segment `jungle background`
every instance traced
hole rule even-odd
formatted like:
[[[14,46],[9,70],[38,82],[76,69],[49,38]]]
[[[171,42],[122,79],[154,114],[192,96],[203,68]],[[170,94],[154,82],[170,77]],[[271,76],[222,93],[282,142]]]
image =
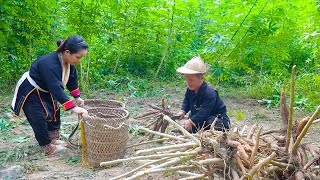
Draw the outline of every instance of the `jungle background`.
[[[165,93],[175,100],[178,108],[185,89],[184,77],[176,73],[176,69],[195,56],[200,55],[203,60],[211,66],[205,80],[217,88],[225,99],[236,99],[237,108],[231,110],[231,116],[242,120],[246,115],[240,104],[249,105],[246,99],[268,108],[274,108],[279,106],[280,91],[283,83],[289,91],[291,69],[293,65],[297,65],[295,99],[295,108],[307,113],[315,110],[320,103],[320,0],[247,0],[230,0],[226,1],[212,0],[76,0],[1,0],[0,7],[0,106],[0,127],[2,136],[18,126],[5,115],[10,112],[9,105],[16,82],[36,58],[56,50],[56,41],[72,35],[81,35],[89,45],[87,56],[77,65],[80,86],[84,98],[108,98],[110,94],[114,99],[137,98],[141,101],[150,98],[158,99]],[[12,158],[21,154],[18,147],[17,153],[13,153],[0,161],[2,166]],[[139,103],[134,103],[131,108],[139,111]],[[17,142],[30,141],[19,136]],[[6,148],[1,154],[8,154]],[[176,94],[181,99],[174,99]],[[21,124],[28,124],[25,120]]]

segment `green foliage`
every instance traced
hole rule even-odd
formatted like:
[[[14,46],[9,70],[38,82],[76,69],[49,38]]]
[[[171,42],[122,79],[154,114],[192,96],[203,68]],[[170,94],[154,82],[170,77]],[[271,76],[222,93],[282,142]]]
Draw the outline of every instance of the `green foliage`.
[[[145,132],[141,130],[139,130],[139,126],[135,125],[131,126],[129,126],[129,133],[133,135],[145,135]]]
[[[15,147],[8,149],[4,149],[0,151],[0,167],[6,166],[5,165],[9,162],[18,162],[24,159],[26,159],[31,155],[36,153],[39,151],[39,147],[33,145],[29,145],[27,146],[19,147]],[[42,157],[37,157],[40,158]],[[35,160],[37,159],[32,159]]]
[[[1,16],[0,21],[0,61],[1,65],[0,90],[11,90],[21,74],[29,69],[31,63],[38,57],[56,49],[55,41],[76,34],[82,35],[90,47],[88,54],[78,66],[81,89],[88,90],[94,89],[100,91],[127,91],[132,96],[156,95],[158,91],[150,93],[145,89],[153,88],[154,82],[161,83],[171,82],[177,79],[176,68],[182,65],[189,59],[198,54],[211,65],[211,69],[207,76],[209,82],[215,85],[221,84],[235,88],[241,88],[254,98],[276,101],[280,88],[284,81],[288,84],[292,65],[297,65],[297,105],[309,109],[319,104],[319,83],[320,64],[319,59],[320,45],[320,2],[316,0],[307,0],[285,1],[273,0],[259,1],[255,0],[243,1],[178,0],[172,1],[131,0],[115,1],[71,0],[23,1],[7,0],[2,3],[0,7]],[[163,56],[164,62],[161,67],[156,81],[152,80],[156,73]]]
[[[245,114],[240,111],[239,110],[236,114],[235,119],[237,120],[241,120],[245,118],[246,117]]]
[[[0,118],[0,132],[1,132],[0,134],[6,133],[7,131],[13,128],[17,127],[16,123],[7,118]]]
[[[71,156],[73,157],[69,157],[66,161],[69,165],[70,164],[76,165],[80,163],[81,161],[81,159],[80,158],[76,156]]]

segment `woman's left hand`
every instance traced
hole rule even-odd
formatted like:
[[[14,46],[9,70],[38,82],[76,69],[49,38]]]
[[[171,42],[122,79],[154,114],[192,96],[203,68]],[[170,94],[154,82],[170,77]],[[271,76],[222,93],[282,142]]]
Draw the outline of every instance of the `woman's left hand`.
[[[77,103],[79,107],[84,107],[84,100],[79,97],[74,99],[77,101],[75,102]]]

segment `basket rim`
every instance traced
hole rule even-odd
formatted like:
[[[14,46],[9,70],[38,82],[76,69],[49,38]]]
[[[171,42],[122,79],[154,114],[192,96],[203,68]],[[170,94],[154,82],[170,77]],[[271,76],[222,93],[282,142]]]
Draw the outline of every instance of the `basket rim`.
[[[121,107],[119,107],[124,109],[125,107],[125,103],[121,102],[122,101],[113,100],[109,100],[95,99],[86,99],[84,102],[86,107],[86,102],[94,101],[92,102],[96,101],[101,102],[113,102],[118,103],[122,106]]]
[[[107,118],[96,117],[88,115],[89,116],[84,116],[83,119],[84,123],[89,126],[94,127],[95,127],[87,121],[92,120],[94,120],[92,119],[103,121],[112,120],[123,119],[123,122],[119,124],[120,125],[116,127],[110,126],[106,124],[103,125],[104,127],[112,129],[119,129],[123,127],[129,125],[124,121],[128,119],[129,113],[128,111],[124,109],[114,108],[100,107],[96,107],[98,108],[94,108],[88,109],[88,113],[91,110],[112,110],[121,111],[125,112],[125,115],[123,117]]]

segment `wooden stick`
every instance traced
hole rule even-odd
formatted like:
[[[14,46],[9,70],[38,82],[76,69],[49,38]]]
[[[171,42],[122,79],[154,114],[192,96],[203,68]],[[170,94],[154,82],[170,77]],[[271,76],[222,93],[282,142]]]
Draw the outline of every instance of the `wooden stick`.
[[[143,145],[157,142],[161,142],[166,141],[171,139],[169,138],[161,138],[163,139],[159,139],[147,141],[135,144],[127,146],[126,148],[131,148],[137,146],[139,146]]]
[[[282,120],[282,126],[285,131],[288,125],[289,113],[289,112],[286,102],[286,96],[285,89],[285,85],[283,85],[282,88],[280,99],[280,112]]]
[[[191,142],[190,143],[178,144],[166,146],[159,147],[155,148],[140,150],[136,152],[137,155],[141,155],[150,153],[160,151],[173,149],[186,148],[195,147],[196,145],[195,143]]]
[[[249,139],[251,139],[256,129],[257,125],[256,122],[252,127],[250,131],[248,132],[247,137]]]
[[[155,120],[153,121],[147,125],[146,124],[145,128],[149,128],[151,126],[155,123],[156,123],[157,120]]]
[[[290,164],[279,162],[275,160],[271,160],[273,161],[269,162],[275,166],[280,167],[278,168],[285,169],[293,170],[296,168],[291,164]]]
[[[260,128],[257,135],[256,140],[255,147],[254,145],[253,152],[252,152],[249,160],[250,162],[250,167],[252,167],[254,163],[255,157],[257,153],[259,146],[260,135],[262,130],[262,127],[260,127]]]
[[[164,158],[150,162],[136,168],[124,174],[110,179],[111,180],[117,180],[125,177],[138,171],[141,169],[142,169],[156,163],[164,161],[171,158],[172,157],[166,157]]]
[[[151,104],[147,104],[148,106],[156,110],[162,111],[163,109],[160,108],[156,106]]]
[[[201,143],[197,138],[192,135],[186,130],[181,126],[174,121],[169,117],[166,114],[163,118],[171,123],[174,127],[179,129],[179,130],[183,132],[184,135],[188,137],[188,138],[192,140],[200,147],[201,147]]]
[[[290,100],[289,117],[287,129],[287,136],[286,141],[285,152],[288,152],[290,144],[290,140],[292,136],[293,120],[293,114],[294,98],[294,83],[296,67],[295,64],[292,68],[292,71],[290,85]]]
[[[180,158],[174,158],[171,160],[156,166],[154,166],[150,169],[152,169],[164,168],[170,166],[175,165],[180,162],[184,160]]]
[[[195,150],[188,152],[179,152],[175,153],[159,154],[152,155],[146,156],[142,156],[132,157],[124,159],[119,159],[111,161],[103,162],[100,163],[100,166],[106,166],[118,163],[125,162],[133,161],[138,160],[151,159],[156,158],[173,157],[190,156],[195,155],[202,149],[195,149]]]
[[[198,163],[201,165],[205,165],[218,164],[224,164],[224,160],[220,158],[209,158],[211,159],[200,160]]]
[[[277,166],[271,166],[270,168],[269,166],[266,170],[266,171],[268,174],[272,173],[276,171],[281,171],[281,168]]]
[[[141,178],[143,176],[154,173],[164,172],[171,171],[175,171],[185,169],[195,168],[194,167],[193,165],[180,165],[182,166],[170,167],[166,168],[150,169],[143,171],[138,172],[136,175],[130,177],[125,179],[126,180],[133,180]]]
[[[253,177],[253,175],[257,173],[257,171],[263,167],[264,166],[268,164],[276,157],[276,153],[274,151],[271,155],[266,158],[262,160],[257,164],[253,167],[252,168],[248,173],[247,176],[252,177]],[[239,179],[242,180],[245,178],[245,175],[244,175]]]
[[[278,130],[273,130],[267,131],[261,134],[263,135],[260,136],[263,136],[274,133],[278,133],[285,132],[284,130],[280,129]]]
[[[312,159],[305,165],[303,169],[306,170],[314,163],[319,160],[320,160],[320,155],[317,156]]]
[[[305,178],[304,173],[301,171],[297,171],[295,174],[295,179],[300,180],[304,180]]]
[[[229,169],[231,170],[232,179],[235,180],[239,180],[240,178],[237,172],[234,168]]]
[[[247,125],[244,125],[242,129],[239,134],[241,136],[243,136],[246,129],[247,129]]]
[[[143,127],[139,127],[138,130],[141,130],[147,132],[151,134],[153,134],[168,138],[173,139],[179,141],[185,142],[189,142],[189,140],[185,139],[175,136],[167,134],[154,131],[148,129]]]
[[[305,150],[301,145],[300,147],[299,145],[298,150],[300,157],[300,161],[301,159],[300,164],[303,166],[307,164],[307,154]]]
[[[247,174],[247,173],[243,164],[241,161],[240,157],[237,155],[236,156],[236,161],[239,167],[243,174],[243,176]]]
[[[313,124],[320,122],[320,119],[315,119],[317,120],[314,120]]]
[[[295,155],[297,154],[297,150],[299,145],[300,144],[302,139],[306,134],[311,125],[315,119],[319,116],[320,112],[320,107],[319,105],[317,109],[307,123],[298,137],[295,143],[294,144],[292,151],[292,154]]]
[[[150,111],[152,112],[148,112],[144,114],[136,116],[136,117],[133,118],[135,119],[143,119],[148,117],[148,116],[157,114],[159,111]]]
[[[165,105],[164,96],[162,96],[161,103],[163,111],[164,109],[165,111]]]
[[[175,172],[180,175],[191,176],[193,176],[202,175],[200,174],[193,173],[191,172],[178,170],[178,171]]]

